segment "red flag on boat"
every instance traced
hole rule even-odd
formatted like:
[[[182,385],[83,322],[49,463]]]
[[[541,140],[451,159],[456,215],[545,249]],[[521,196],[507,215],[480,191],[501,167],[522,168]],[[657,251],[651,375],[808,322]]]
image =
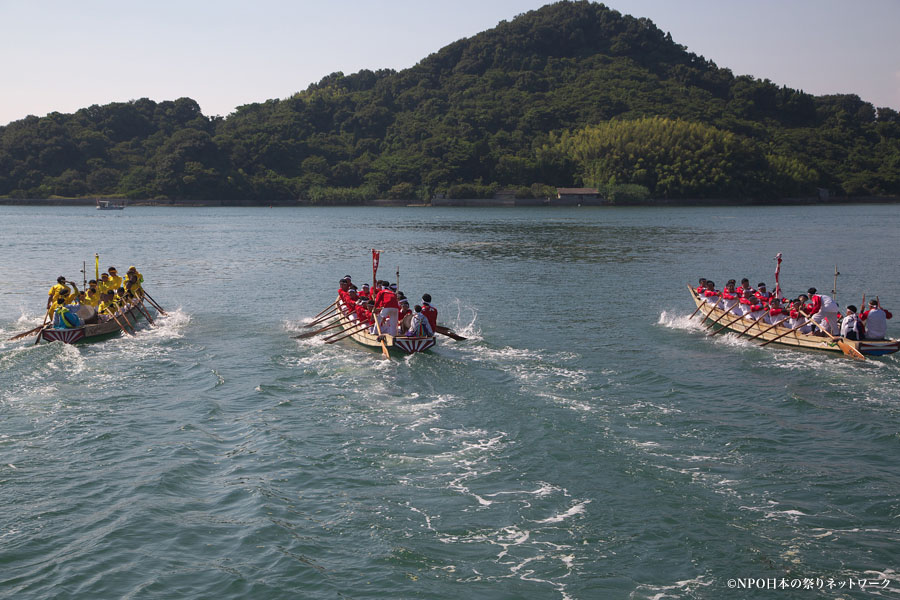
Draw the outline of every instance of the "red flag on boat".
[[[373,293],[374,289],[376,280],[376,275],[379,263],[380,255],[380,251],[376,251],[375,249],[372,249],[373,273]]]
[[[775,275],[776,286],[775,287],[775,294],[776,298],[781,299],[781,292],[779,280],[780,271],[780,267],[782,260],[782,253],[778,253],[775,258],[777,262],[776,266]]]

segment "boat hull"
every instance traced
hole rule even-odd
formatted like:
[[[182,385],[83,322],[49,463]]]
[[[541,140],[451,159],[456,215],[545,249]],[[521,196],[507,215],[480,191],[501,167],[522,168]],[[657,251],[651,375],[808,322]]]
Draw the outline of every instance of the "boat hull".
[[[836,342],[827,337],[804,334],[779,325],[774,327],[767,323],[755,322],[732,314],[724,315],[725,311],[708,304],[692,287],[687,286],[696,306],[706,305],[700,310],[709,322],[718,321],[713,327],[718,330],[724,329],[750,338],[759,335],[755,338],[761,342],[770,341],[775,344],[821,351],[843,353]],[[835,336],[837,340],[844,342],[857,350],[864,355],[881,356],[898,352],[900,348],[900,340],[863,340],[857,341]]]
[[[388,349],[402,352],[406,354],[412,354],[424,352],[435,346],[436,342],[434,336],[428,337],[407,337],[384,335],[384,341]],[[358,343],[381,350],[381,344],[376,334],[371,334],[366,330],[351,334],[349,337]],[[342,330],[347,331],[351,329],[355,329],[358,323],[349,319],[340,309],[337,318],[341,325]],[[342,306],[339,300],[337,305]]]
[[[107,321],[75,328],[59,329],[49,328],[39,331],[39,341],[50,342],[58,341],[68,344],[72,344],[99,341],[120,333],[121,329],[114,319]],[[144,316],[139,309],[131,307],[125,314],[131,323],[135,323]],[[118,320],[122,320],[121,315]]]

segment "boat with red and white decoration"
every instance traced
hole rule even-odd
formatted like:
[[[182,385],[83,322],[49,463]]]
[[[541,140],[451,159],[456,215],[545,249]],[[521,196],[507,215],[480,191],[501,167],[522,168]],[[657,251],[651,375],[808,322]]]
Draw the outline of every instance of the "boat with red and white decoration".
[[[340,323],[340,329],[344,331],[356,331],[347,336],[362,345],[382,350],[382,339],[387,349],[400,351],[406,354],[412,354],[426,351],[436,345],[435,336],[409,337],[384,334],[380,336],[376,333],[371,333],[368,327],[360,328],[360,323],[344,313],[339,297],[336,301],[337,306],[341,307],[337,312],[335,324]]]
[[[754,321],[745,317],[738,316],[706,301],[694,288],[688,285],[689,291],[697,309],[710,324],[710,328],[715,331],[721,330],[732,333],[749,340],[756,340],[765,345],[771,343],[805,349],[840,353],[857,358],[856,352],[863,356],[882,356],[900,351],[900,340],[893,339],[875,340],[853,340],[838,336],[831,337],[801,332],[782,325],[773,325],[762,320]]]

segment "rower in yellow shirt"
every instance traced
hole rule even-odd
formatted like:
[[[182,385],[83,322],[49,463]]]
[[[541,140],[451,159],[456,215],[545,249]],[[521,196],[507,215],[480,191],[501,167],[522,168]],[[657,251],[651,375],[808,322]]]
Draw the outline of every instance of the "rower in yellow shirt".
[[[76,304],[79,297],[79,291],[75,283],[70,281],[65,282],[73,288],[70,292],[67,287],[66,291],[67,293],[65,303],[68,304]],[[59,295],[62,296],[62,293]]]
[[[131,292],[134,296],[140,299],[143,298],[143,291],[141,286],[142,278],[135,271],[129,271],[127,279],[125,283],[125,288],[127,292]]]
[[[115,267],[110,266],[107,271],[109,278],[109,287],[114,290],[118,290],[123,284],[123,278],[117,275],[117,271]]]
[[[82,303],[93,307],[97,309],[101,301],[101,295],[95,284],[87,290],[85,301]]]
[[[129,278],[132,274],[136,275],[139,284],[143,283],[144,279],[141,273],[137,271],[136,267],[134,266],[130,266],[128,270],[127,275]]]
[[[68,287],[66,285],[66,278],[63,276],[59,276],[55,285],[51,287],[48,293],[47,310],[49,311],[52,306],[56,304],[57,297],[61,294],[65,294],[67,299],[70,292]]]
[[[102,273],[98,282],[98,288],[101,293],[108,291],[113,288],[110,283],[110,278],[108,272]]]
[[[97,311],[99,315],[115,315],[118,311],[118,306],[116,303],[114,294],[109,291],[104,291],[101,296],[101,300],[98,306]]]

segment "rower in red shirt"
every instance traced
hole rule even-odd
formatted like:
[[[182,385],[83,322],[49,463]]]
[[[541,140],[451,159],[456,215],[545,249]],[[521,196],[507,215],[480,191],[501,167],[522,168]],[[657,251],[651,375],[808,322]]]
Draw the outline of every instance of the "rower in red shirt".
[[[423,302],[422,307],[422,312],[428,320],[431,327],[432,331],[436,331],[437,323],[436,324],[438,311],[437,309],[430,304],[432,299],[429,293],[425,293],[422,297]]]
[[[699,284],[695,289],[695,290],[698,295],[702,295],[706,288],[706,283],[707,279],[702,277],[700,278],[699,279]]]
[[[751,287],[749,283],[749,279],[743,278],[741,281],[741,285],[736,290],[740,297],[744,297],[746,289],[752,292],[753,294],[756,290]]]
[[[735,308],[738,306],[741,295],[738,294],[735,289],[735,280],[729,280],[726,285],[726,286],[721,295],[724,302],[722,304],[723,309],[730,312],[735,312]]]
[[[767,305],[773,296],[772,292],[767,292],[765,283],[759,283],[756,291],[754,295],[761,302]]]
[[[715,289],[715,283],[711,280],[707,280],[705,284],[706,287],[701,295],[704,297],[706,302],[711,305],[716,306],[721,299],[721,295],[719,291]]]
[[[350,304],[349,289],[349,281],[345,278],[340,279],[338,294],[340,301],[343,305],[342,310],[346,311],[345,307]]]

